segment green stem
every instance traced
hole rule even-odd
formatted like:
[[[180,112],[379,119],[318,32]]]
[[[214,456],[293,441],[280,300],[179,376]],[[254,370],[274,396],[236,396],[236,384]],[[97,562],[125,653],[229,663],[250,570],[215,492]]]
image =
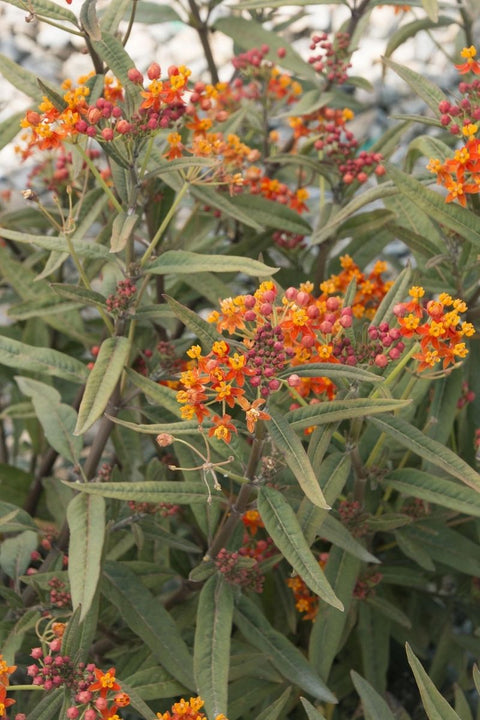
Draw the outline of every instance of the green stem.
[[[189,185],[186,181],[178,193],[175,199],[164,218],[160,226],[151,241],[140,262],[140,267],[144,267],[153,252],[176,211],[180,203],[188,190]]]
[[[45,17],[35,13],[35,17],[40,21],[44,23],[68,33],[79,37],[84,38],[84,33],[79,30],[74,30],[64,25],[55,22]]]
[[[121,204],[114,195],[111,189],[107,184],[94,164],[83,147],[79,144],[77,144],[76,147],[80,153],[85,162],[96,179],[99,183],[111,202],[115,208],[119,213],[124,212]]]
[[[135,18],[137,6],[137,0],[133,0],[132,5],[132,10],[130,15],[129,22],[125,35],[122,41],[122,46],[123,44],[124,48],[127,43],[131,33],[133,26]]]

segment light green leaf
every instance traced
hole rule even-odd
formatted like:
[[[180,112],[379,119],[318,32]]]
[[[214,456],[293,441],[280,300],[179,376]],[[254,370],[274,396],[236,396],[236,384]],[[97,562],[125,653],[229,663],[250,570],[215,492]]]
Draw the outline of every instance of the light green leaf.
[[[102,35],[96,11],[96,0],[84,0],[80,12],[80,19],[82,27],[92,42],[93,41],[101,41]]]
[[[387,479],[388,484],[396,490],[408,496],[413,496],[468,515],[480,517],[480,496],[479,492],[447,479],[413,468],[403,468],[392,471]]]
[[[125,247],[139,219],[138,214],[130,214],[126,212],[122,212],[116,216],[112,224],[112,231],[110,243],[110,251],[113,253],[121,252]]]
[[[381,418],[371,416],[368,420],[376,427],[416,454],[464,482],[476,491],[480,491],[480,476],[474,469],[447,447],[427,436],[417,428],[401,418],[392,416],[385,416]]]
[[[385,57],[389,58],[396,49],[408,40],[424,30],[429,30],[436,27],[448,25],[454,22],[453,18],[446,16],[441,16],[434,20],[429,17],[418,19],[400,26],[395,32],[390,35],[385,52]]]
[[[288,702],[290,698],[291,694],[291,688],[287,687],[281,695],[271,705],[267,707],[261,712],[256,716],[256,720],[278,720],[278,719]]]
[[[123,46],[120,40],[108,32],[105,31],[101,33],[101,40],[92,39],[92,44],[94,49],[105,63],[112,71],[124,87],[132,88],[132,84],[128,78],[128,70],[135,67],[134,63]]]
[[[350,400],[333,400],[329,402],[299,408],[285,413],[285,419],[291,427],[296,430],[304,429],[314,425],[341,421],[345,419],[368,416],[394,411],[405,407],[410,404],[411,400],[355,398]]]
[[[139,577],[120,563],[106,562],[104,570],[105,583],[102,590],[110,602],[114,604],[129,627],[150,649],[156,660],[175,678],[191,691],[195,688],[192,657],[172,617],[164,607],[159,598],[153,596],[142,583]]]
[[[67,509],[67,520],[70,532],[69,557],[68,571],[72,600],[73,610],[81,606],[80,620],[84,619],[92,604],[100,578],[102,554],[105,532],[105,502],[102,496],[92,496],[80,493],[71,500]]]
[[[52,19],[52,20],[67,21],[78,27],[77,19],[74,13],[69,9],[60,5],[58,5],[50,0],[28,0],[28,6],[26,6],[25,0],[6,0],[8,3],[17,7],[25,12],[31,9],[37,15]]]
[[[283,634],[272,627],[261,610],[254,603],[245,596],[241,595],[235,608],[234,617],[235,623],[248,642],[261,651],[281,674],[285,678],[316,698],[328,702],[335,703],[336,699],[313,669],[299,649],[292,644]]]
[[[204,204],[218,209],[228,217],[237,220],[241,223],[258,231],[262,231],[262,226],[257,223],[247,212],[234,205],[228,197],[224,194],[211,187],[205,186],[192,186],[191,191],[195,198]],[[170,182],[168,176],[164,181]]]
[[[37,531],[37,527],[28,513],[19,507],[11,503],[0,501],[0,533],[12,533],[27,530]]]
[[[406,647],[407,659],[413,671],[420,693],[422,699],[425,712],[430,720],[461,720],[457,714],[451,707],[446,700],[437,689],[427,674],[407,642]]]
[[[7,118],[7,119],[0,123],[0,150],[2,149],[10,143],[20,131],[20,122],[26,113],[21,112]]]
[[[47,250],[62,252],[69,252],[68,244],[64,236],[44,236],[21,232],[2,227],[1,230],[2,237],[16,242],[34,245]],[[100,258],[107,259],[110,257],[108,249],[103,246],[98,244],[80,241],[72,241],[73,246],[77,255],[88,258]]]
[[[336,381],[361,382],[380,383],[384,382],[384,378],[369,371],[361,368],[356,368],[338,364],[325,362],[327,363],[314,363],[296,366],[293,368],[290,367],[279,372],[277,377],[286,378],[293,374],[297,374],[302,377],[327,377]]]
[[[293,510],[281,493],[271,488],[261,487],[258,491],[257,506],[267,531],[280,551],[311,590],[329,604],[343,611],[343,605],[333,591],[311,550],[303,534],[299,523]]]
[[[65,692],[64,688],[58,688],[49,692],[43,696],[39,695],[39,701],[28,715],[29,720],[47,720],[58,719],[65,695]]]
[[[300,700],[307,714],[308,720],[326,720],[325,716],[314,706],[309,702],[306,698],[300,697]]]
[[[458,204],[445,202],[445,198],[439,193],[426,187],[412,176],[388,164],[388,172],[399,189],[403,193],[416,205],[437,221],[460,235],[474,244],[476,248],[480,247],[480,234],[476,215]]]
[[[309,460],[306,452],[300,439],[284,417],[280,412],[274,411],[269,406],[269,412],[271,419],[268,423],[268,429],[272,439],[279,451],[283,453],[286,463],[296,478],[301,488],[310,501],[318,507],[328,509],[329,507],[325,500],[318,481]]]
[[[112,421],[118,424],[131,429],[137,432],[145,434],[154,434],[167,433],[175,436],[190,435],[198,430],[198,420],[189,420],[170,423],[163,423],[147,425],[148,424],[138,424],[123,420],[117,417],[111,417]],[[204,422],[204,427],[207,426]]]
[[[209,255],[180,250],[168,250],[148,264],[146,269],[148,273],[161,275],[170,274],[174,275],[181,274],[196,274],[202,272],[240,272],[254,277],[261,276],[269,276],[275,274],[279,268],[270,268],[263,263],[253,259],[231,255]]]
[[[97,307],[106,308],[106,298],[101,294],[83,287],[82,286],[72,285],[65,283],[51,283],[50,286],[59,296],[73,300],[82,305]]]
[[[243,209],[256,221],[261,225],[303,235],[307,235],[311,233],[312,229],[308,222],[297,212],[279,203],[260,196],[248,194],[240,194],[231,198],[232,204]]]
[[[167,22],[182,22],[182,19],[171,5],[163,4],[158,4],[155,2],[150,2],[147,0],[142,0],[138,7],[135,17],[135,22],[151,25]]]
[[[17,89],[24,93],[35,101],[40,102],[43,94],[41,89],[38,84],[36,75],[22,67],[6,56],[0,54],[0,74],[12,85]]]
[[[3,539],[0,549],[0,566],[3,572],[16,583],[19,577],[24,574],[31,561],[31,553],[37,548],[38,540],[37,532],[30,530],[26,530],[14,537],[10,537]]]
[[[339,651],[343,641],[343,636],[353,597],[353,590],[362,564],[359,560],[338,547],[332,546],[325,570],[325,575],[332,586],[337,596],[344,604],[344,613],[320,600],[318,612],[310,634],[308,654],[310,661],[321,677],[328,680],[333,662]]]
[[[234,604],[233,587],[225,582],[222,576],[217,574],[207,580],[200,593],[198,604],[194,646],[194,671],[197,691],[204,701],[207,716],[215,718],[219,714],[227,714],[228,682],[230,659],[230,642]]]
[[[205,504],[209,501],[223,501],[223,495],[213,493],[209,495],[206,486],[203,482],[161,481],[130,482],[88,483],[71,483],[64,481],[67,486],[84,493],[128,501],[158,503],[187,504],[198,503]]]
[[[398,190],[391,182],[385,182],[380,185],[369,189],[356,195],[347,205],[340,209],[329,218],[329,220],[313,233],[311,240],[311,244],[318,244],[322,243],[332,236],[334,236],[340,225],[357,212],[363,207],[369,204],[393,195],[397,194]]]
[[[478,694],[480,695],[480,671],[477,664],[475,663],[472,671],[474,683]]]
[[[393,309],[397,303],[403,301],[406,296],[411,283],[412,271],[409,264],[400,273],[397,277],[394,283],[385,295],[377,309],[371,324],[377,327],[383,322],[391,323],[394,316]]]
[[[176,391],[166,386],[157,383],[127,367],[126,373],[131,382],[144,393],[146,397],[158,406],[166,409],[177,417],[181,417],[181,407],[176,398]]]
[[[126,15],[128,18],[135,7],[135,21],[138,22],[138,2],[132,7],[130,0],[111,0],[105,8],[103,13],[101,14],[100,23],[101,29],[109,33],[114,34],[118,31],[119,25]],[[140,5],[144,5],[143,1]],[[126,12],[130,9],[130,13]]]
[[[444,522],[432,520],[424,520],[420,523],[413,523],[397,531],[397,535],[401,533],[403,537],[413,541],[419,548],[436,562],[454,569],[455,572],[462,572],[468,575],[480,576],[480,546],[462,534],[446,526]],[[417,559],[415,555],[412,559]]]
[[[447,99],[439,87],[428,80],[425,76],[418,73],[405,66],[399,64],[388,58],[383,57],[383,62],[405,81],[410,87],[416,95],[420,96],[437,117],[439,113],[438,107],[439,103]]]
[[[366,602],[373,608],[375,612],[383,615],[389,619],[408,629],[411,629],[412,625],[410,620],[406,614],[401,611],[398,607],[381,596],[379,594],[366,598]]]
[[[284,40],[281,36],[273,31],[266,30],[260,23],[238,16],[229,15],[228,17],[220,18],[215,22],[214,27],[229,36],[243,49],[248,49],[267,45],[270,49],[265,58],[276,64],[278,60],[276,53],[280,48],[284,48],[286,52],[281,61],[282,66],[298,75],[308,78],[313,81],[318,81],[318,76],[311,66],[302,59],[288,42]]]
[[[62,403],[59,393],[52,387],[36,380],[16,376],[16,381],[22,393],[31,398],[38,419],[41,424],[47,440],[53,449],[73,463],[78,463],[83,443],[82,438],[72,436],[77,417],[75,410],[70,406]]]
[[[206,321],[194,312],[171,297],[165,296],[167,302],[177,318],[195,335],[206,350],[210,351],[213,343],[220,340],[224,340],[224,337],[216,330],[215,325]]]
[[[465,694],[456,682],[454,686],[455,704],[455,710],[462,720],[474,720],[470,706]]]
[[[26,370],[32,372],[56,376],[77,383],[83,383],[89,372],[84,364],[76,359],[50,348],[32,346],[4,336],[0,336],[0,364],[20,370]]]
[[[350,673],[353,683],[361,699],[363,712],[365,716],[365,720],[395,720],[394,716],[387,704],[380,694],[363,678],[353,670]]]
[[[438,0],[421,0],[423,8],[427,14],[429,18],[436,26],[438,22]]]
[[[343,549],[350,554],[366,562],[373,563],[379,563],[380,561],[368,551],[366,547],[356,540],[343,524],[328,512],[323,522],[320,532],[321,536],[336,546]]]
[[[141,698],[145,700],[152,700],[166,698],[171,698],[175,696],[184,696],[187,691],[184,685],[175,680],[163,667],[156,665],[150,668],[141,669],[125,679],[129,687],[133,687]]]
[[[79,435],[85,433],[104,412],[120,377],[129,354],[130,344],[127,338],[119,336],[114,336],[105,340],[102,344],[94,366],[89,375],[82,400],[79,409],[77,422],[74,434]]]

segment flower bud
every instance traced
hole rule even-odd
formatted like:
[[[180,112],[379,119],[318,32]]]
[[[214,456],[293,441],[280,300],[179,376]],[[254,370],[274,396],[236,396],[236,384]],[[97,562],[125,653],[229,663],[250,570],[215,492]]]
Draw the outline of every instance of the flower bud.
[[[147,70],[147,74],[148,78],[152,81],[157,79],[159,78],[161,73],[161,69],[158,63],[154,62],[152,63],[151,63]]]

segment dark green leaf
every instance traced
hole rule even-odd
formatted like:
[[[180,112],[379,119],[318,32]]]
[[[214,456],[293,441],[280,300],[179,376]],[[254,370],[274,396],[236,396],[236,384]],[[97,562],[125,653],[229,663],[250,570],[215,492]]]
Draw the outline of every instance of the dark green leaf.
[[[420,693],[422,699],[425,712],[430,720],[462,720],[444,698],[437,689],[423,668],[408,644],[406,644],[407,659],[413,671]]]
[[[279,268],[272,268],[257,260],[231,255],[209,255],[180,250],[168,250],[147,265],[146,270],[149,274],[156,274],[160,275],[169,274],[175,275],[180,274],[194,274],[202,272],[240,272],[252,276],[269,276],[275,274]]]
[[[362,703],[362,708],[365,716],[365,720],[395,720],[394,716],[385,701],[368,682],[353,670],[350,672],[355,688],[360,696]]]
[[[204,504],[210,501],[219,501],[223,499],[223,495],[208,492],[206,485],[202,482],[163,481],[165,482],[147,481],[145,482],[71,483],[64,482],[68,486],[83,493],[129,501],[157,503],[187,504],[196,503]]]

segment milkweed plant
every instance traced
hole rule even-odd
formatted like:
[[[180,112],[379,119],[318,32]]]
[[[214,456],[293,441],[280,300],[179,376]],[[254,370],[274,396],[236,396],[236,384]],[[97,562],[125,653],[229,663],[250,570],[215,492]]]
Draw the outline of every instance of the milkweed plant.
[[[438,6],[434,0],[380,8],[376,0],[345,1],[326,30],[315,27],[312,9],[256,0],[173,3],[28,0],[3,0],[19,18],[67,39],[83,75],[51,80],[0,54],[0,73],[29,99],[26,108],[0,123],[0,147],[13,146],[26,186],[3,189],[0,210],[0,294],[5,315],[0,327],[0,546],[1,596],[0,715],[1,720],[301,720],[480,719],[480,538],[480,376],[478,370],[480,207],[480,67],[474,42],[474,3]],[[387,13],[392,27],[383,52],[384,73],[418,98],[423,113],[391,117],[382,135],[365,137],[359,130],[366,105],[378,102],[369,79],[353,75],[352,59],[377,14]],[[182,64],[162,67],[153,56],[134,63],[128,45],[143,26],[172,23],[196,33],[203,56],[198,72]],[[397,47],[429,33],[449,69],[450,87],[393,60]],[[218,67],[215,37],[231,39],[231,65]],[[302,16],[310,29],[297,31]]]

